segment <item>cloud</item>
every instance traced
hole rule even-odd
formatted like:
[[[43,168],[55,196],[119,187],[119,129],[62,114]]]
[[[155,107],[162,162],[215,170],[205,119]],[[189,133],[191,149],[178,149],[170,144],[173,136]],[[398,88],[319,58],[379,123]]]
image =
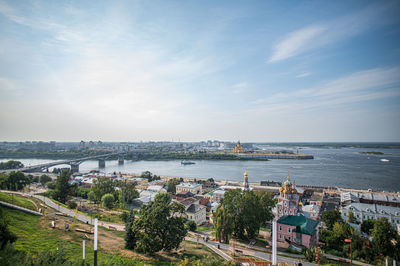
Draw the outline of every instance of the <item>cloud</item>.
[[[296,76],[296,78],[302,78],[307,77],[311,75],[311,72],[306,72],[302,73]]]
[[[242,83],[238,83],[232,86],[233,90],[232,92],[235,94],[237,94],[241,93],[247,89],[248,87],[248,83],[246,82],[240,82]]]
[[[273,53],[271,57],[268,61],[270,63],[286,59],[294,56],[298,54],[302,50],[306,49],[309,44],[314,38],[323,33],[327,28],[315,25],[311,25],[313,26],[306,27],[296,31],[289,34],[280,42],[274,47]]]
[[[288,34],[279,42],[273,47],[272,54],[268,60],[268,63],[272,63],[284,60],[299,55],[308,51],[322,47],[342,40],[354,36],[374,27],[377,27],[390,21],[390,17],[381,15],[390,8],[390,4],[385,5],[372,5],[351,14],[329,21],[321,21],[301,28]]]
[[[255,110],[271,111],[288,112],[306,110],[318,108],[329,108],[335,106],[360,102],[400,96],[400,92],[399,88],[400,82],[400,67],[394,67],[390,68],[378,68],[367,70],[359,71],[343,77],[321,83],[315,87],[298,90],[285,93],[283,92],[271,95],[271,96],[253,101],[253,105],[258,105]]]

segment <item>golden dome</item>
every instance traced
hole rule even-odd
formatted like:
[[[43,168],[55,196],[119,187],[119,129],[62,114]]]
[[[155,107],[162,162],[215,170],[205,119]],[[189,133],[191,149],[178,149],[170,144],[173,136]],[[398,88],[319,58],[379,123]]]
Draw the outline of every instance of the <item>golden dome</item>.
[[[283,191],[283,187],[280,187],[279,191],[282,192]]]
[[[298,206],[299,204],[299,206],[303,206],[302,202],[299,202]]]

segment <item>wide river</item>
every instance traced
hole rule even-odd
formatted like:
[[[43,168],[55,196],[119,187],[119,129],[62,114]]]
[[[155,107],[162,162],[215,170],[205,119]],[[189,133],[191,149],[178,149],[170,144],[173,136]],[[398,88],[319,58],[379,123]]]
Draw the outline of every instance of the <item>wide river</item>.
[[[323,148],[305,148],[300,152],[314,155],[314,160],[289,160],[279,159],[267,161],[219,161],[197,160],[191,165],[181,165],[180,160],[164,161],[127,161],[122,165],[118,165],[118,161],[106,161],[106,167],[99,169],[97,160],[83,162],[80,166],[80,172],[88,172],[92,170],[99,170],[106,173],[118,172],[127,173],[140,173],[147,170],[157,175],[177,177],[212,178],[216,180],[225,180],[242,181],[246,168],[249,175],[249,182],[259,182],[263,180],[284,181],[289,169],[291,178],[299,185],[332,186],[347,188],[354,188],[390,191],[400,191],[400,149],[384,149],[352,148],[331,149]],[[54,161],[43,159],[14,159],[21,161],[25,166]],[[380,151],[385,155],[376,155],[358,154],[362,151]],[[385,158],[390,162],[384,162],[380,160]],[[6,161],[9,159],[1,159],[0,161]],[[60,165],[59,167],[68,167]]]

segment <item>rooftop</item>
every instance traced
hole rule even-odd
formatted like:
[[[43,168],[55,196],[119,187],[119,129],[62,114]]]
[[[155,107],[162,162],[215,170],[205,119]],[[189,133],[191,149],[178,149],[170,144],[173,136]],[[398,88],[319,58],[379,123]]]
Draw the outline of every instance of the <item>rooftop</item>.
[[[201,186],[201,184],[188,182],[183,182],[178,185],[177,186],[177,187],[190,188],[196,188]]]
[[[317,229],[317,227],[319,223],[319,221],[313,220],[306,217],[302,215],[287,215],[280,218],[276,223],[289,225],[294,226],[296,226],[295,232],[299,232],[303,234],[312,235],[314,235]]]
[[[343,210],[349,210],[354,211],[367,212],[377,214],[389,215],[396,216],[400,217],[400,208],[396,207],[379,205],[375,204],[357,203],[351,203],[353,204],[343,207]]]

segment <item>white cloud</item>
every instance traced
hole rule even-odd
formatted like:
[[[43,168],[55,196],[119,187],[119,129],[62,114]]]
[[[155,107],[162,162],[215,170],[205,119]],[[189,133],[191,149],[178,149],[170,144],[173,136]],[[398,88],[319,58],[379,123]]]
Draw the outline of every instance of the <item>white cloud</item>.
[[[353,13],[330,21],[321,21],[301,28],[288,34],[278,43],[273,48],[272,55],[267,62],[271,63],[283,60],[296,56],[313,49],[328,45],[361,33],[367,30],[385,23],[390,19],[381,15],[390,8],[389,4],[385,5],[372,5],[359,11]]]
[[[311,72],[306,72],[296,75],[296,78],[302,78],[307,77],[311,75]]]
[[[235,94],[238,94],[244,92],[248,87],[248,83],[246,82],[240,82],[242,83],[238,83],[232,86],[233,90],[232,92]]]
[[[325,27],[314,25],[300,29],[296,31],[289,34],[280,42],[274,47],[273,53],[271,57],[268,61],[270,63],[286,59],[294,56],[298,54],[302,50],[306,49],[310,44],[310,43],[314,38],[323,33],[326,29]]]
[[[394,67],[392,68],[379,68],[361,71],[353,73],[347,76],[324,82],[315,87],[293,91],[285,93],[283,92],[275,94],[265,98],[255,100],[252,104],[259,105],[253,109],[259,111],[291,112],[294,110],[298,111],[316,108],[329,108],[333,106],[373,100],[400,96],[400,91],[398,87],[400,83],[400,67]]]

